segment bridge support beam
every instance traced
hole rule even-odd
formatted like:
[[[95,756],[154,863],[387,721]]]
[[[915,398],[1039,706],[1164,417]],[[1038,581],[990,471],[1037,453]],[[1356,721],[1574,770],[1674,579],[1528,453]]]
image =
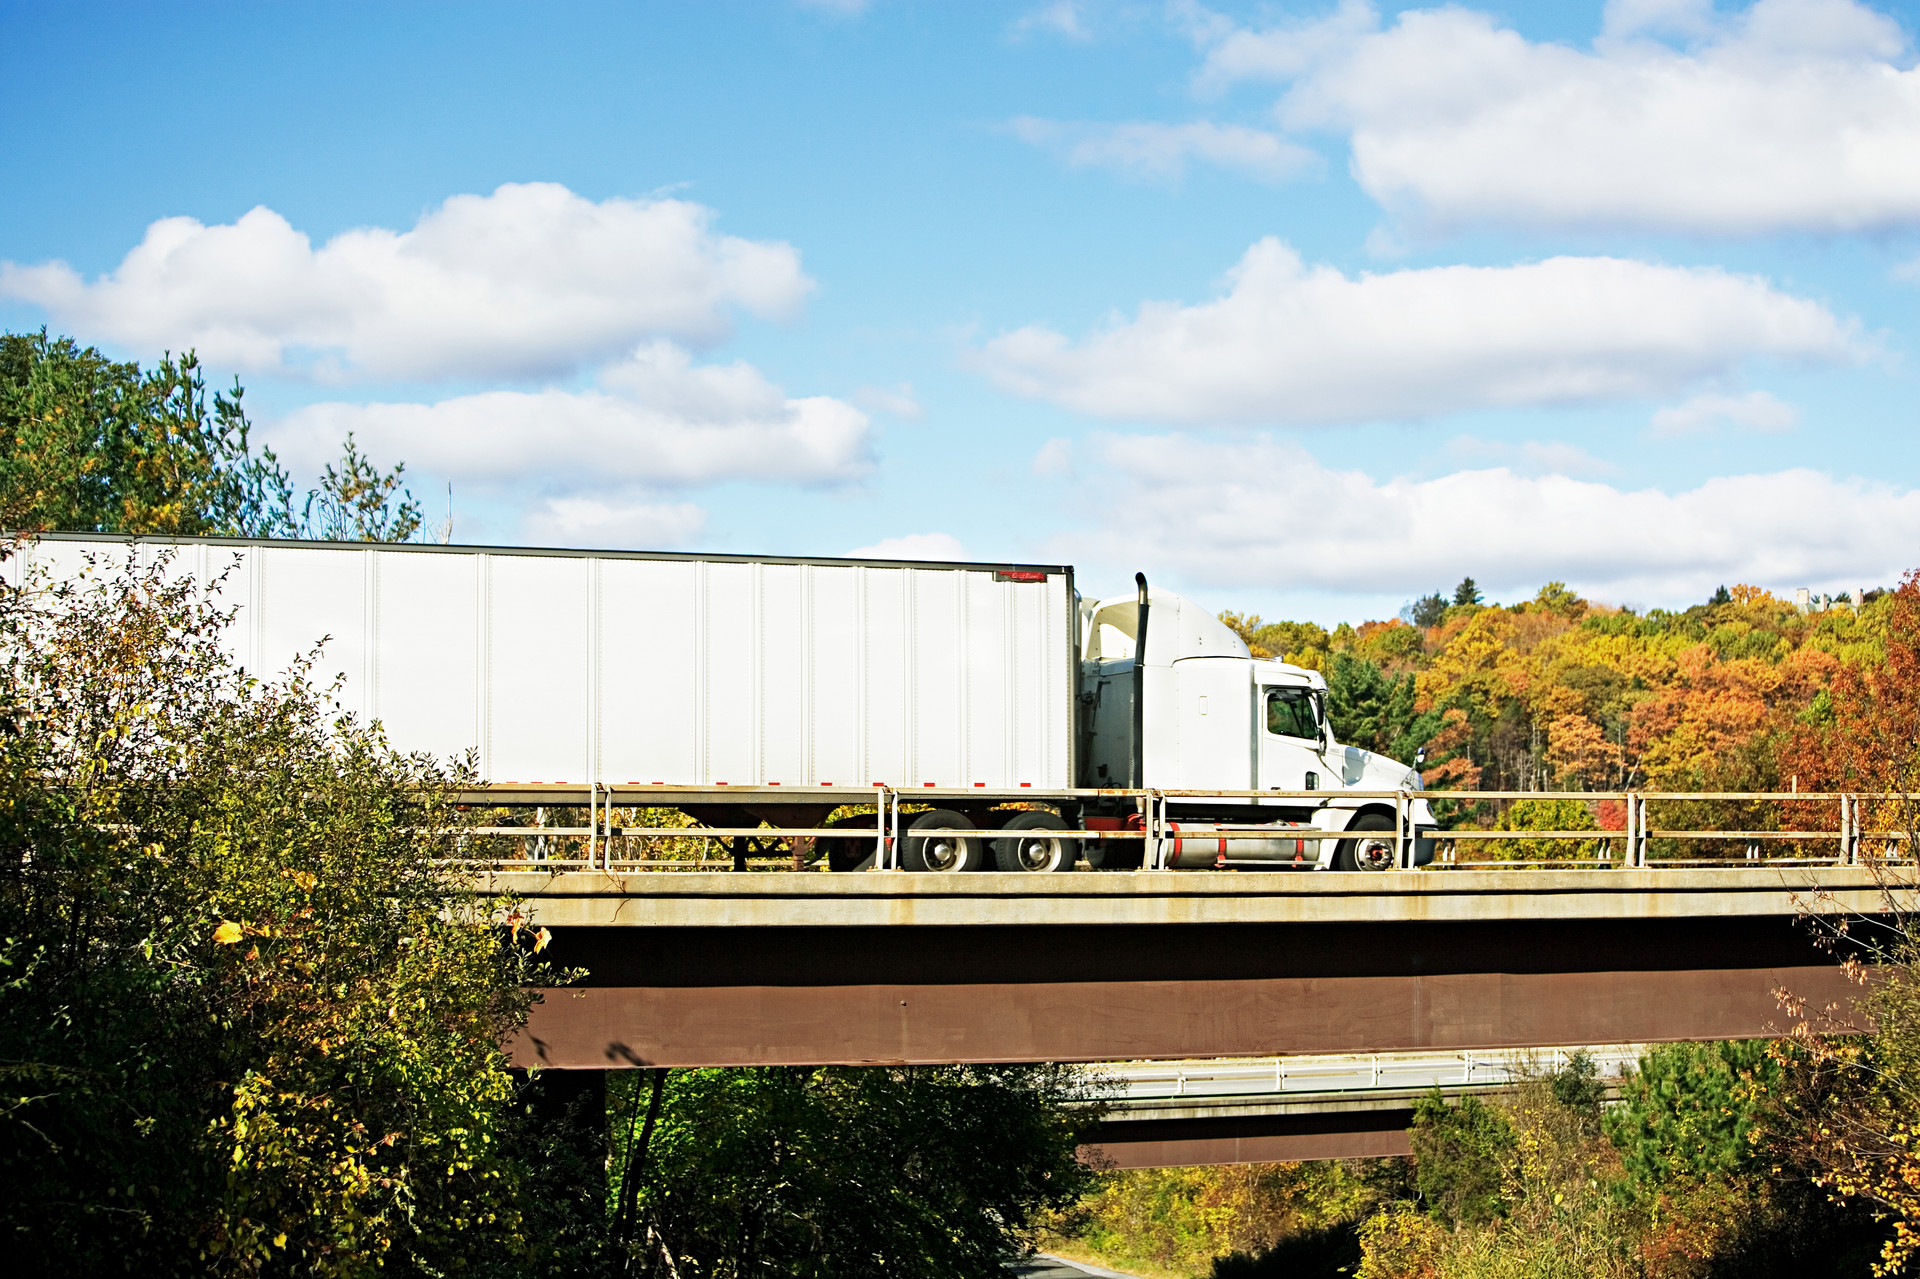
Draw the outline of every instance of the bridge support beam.
[[[1102,1125],[1080,1149],[1083,1158],[1097,1165],[1136,1168],[1399,1156],[1411,1154],[1409,1131],[1413,1111],[1406,1107],[1213,1119],[1132,1121]]]
[[[582,987],[548,992],[513,1051],[516,1064],[573,1067],[1081,1061],[1498,1048],[1770,1036],[1787,1028],[1778,993],[1789,992],[1811,1008],[1848,1007],[1858,991],[1799,919],[1749,914],[1620,918],[1358,919],[1318,922],[1013,923],[933,924],[555,926],[551,956],[556,966],[589,972]],[[806,879],[802,876],[710,876],[716,880]]]

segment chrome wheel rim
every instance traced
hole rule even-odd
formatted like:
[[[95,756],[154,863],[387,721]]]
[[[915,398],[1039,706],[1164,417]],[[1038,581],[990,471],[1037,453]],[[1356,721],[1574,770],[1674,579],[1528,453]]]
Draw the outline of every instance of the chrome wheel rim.
[[[1060,839],[1034,836],[1020,838],[1017,848],[1018,860],[1022,871],[1045,871],[1051,869],[1057,862],[1060,856]]]
[[[950,871],[955,869],[963,858],[959,840],[946,836],[926,838],[922,846],[922,859],[929,869],[935,871]]]
[[[1364,837],[1356,841],[1354,848],[1354,860],[1357,867],[1365,871],[1380,871],[1392,868],[1396,860],[1393,842],[1376,837]]]

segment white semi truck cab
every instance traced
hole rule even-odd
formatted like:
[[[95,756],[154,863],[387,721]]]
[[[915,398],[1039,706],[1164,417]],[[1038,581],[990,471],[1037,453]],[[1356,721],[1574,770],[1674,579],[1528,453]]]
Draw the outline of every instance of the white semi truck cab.
[[[1181,833],[1166,860],[1173,867],[1285,864],[1356,870],[1388,868],[1394,864],[1395,802],[1346,793],[1417,791],[1423,786],[1418,771],[1388,757],[1336,742],[1328,716],[1326,679],[1317,671],[1253,657],[1245,643],[1212,613],[1170,593],[1149,591],[1141,577],[1137,595],[1079,603],[1081,787],[1150,788],[1168,795],[1168,816]],[[1407,823],[1416,834],[1415,865],[1431,861],[1434,818],[1426,800],[1413,797]],[[1292,825],[1319,831],[1375,832],[1371,838],[1306,840],[1282,837]],[[1277,824],[1274,839],[1253,838],[1255,828]],[[1294,792],[1291,797],[1266,799],[1248,792]],[[1324,793],[1324,799],[1302,799],[1300,792]]]

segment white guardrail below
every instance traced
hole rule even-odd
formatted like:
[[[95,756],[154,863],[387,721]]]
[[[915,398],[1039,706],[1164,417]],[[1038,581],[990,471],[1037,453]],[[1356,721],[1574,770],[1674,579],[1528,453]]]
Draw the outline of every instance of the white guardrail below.
[[[1112,1100],[1129,1102],[1192,1098],[1246,1098],[1290,1094],[1364,1093],[1375,1092],[1506,1085],[1561,1070],[1581,1048],[1572,1046],[1520,1050],[1510,1049],[1473,1052],[1421,1052],[1116,1063],[1105,1063],[1091,1068],[1118,1085]],[[1636,1065],[1646,1045],[1613,1045],[1584,1048],[1596,1065],[1599,1079],[1614,1080]]]

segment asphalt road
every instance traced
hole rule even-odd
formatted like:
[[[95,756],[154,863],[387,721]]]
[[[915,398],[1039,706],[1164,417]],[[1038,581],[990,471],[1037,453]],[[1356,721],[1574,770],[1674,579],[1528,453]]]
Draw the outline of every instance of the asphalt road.
[[[1025,1261],[1011,1264],[1007,1268],[1009,1273],[1022,1279],[1086,1279],[1089,1275],[1103,1279],[1136,1279],[1135,1276],[1068,1260],[1046,1254],[1039,1254]]]

